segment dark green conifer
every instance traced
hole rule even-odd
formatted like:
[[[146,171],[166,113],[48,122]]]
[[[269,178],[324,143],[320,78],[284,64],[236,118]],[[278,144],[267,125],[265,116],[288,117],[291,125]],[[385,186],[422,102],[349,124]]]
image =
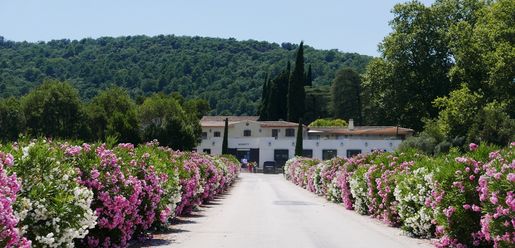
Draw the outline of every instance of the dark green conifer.
[[[303,126],[301,120],[299,120],[297,134],[295,148],[295,156],[303,156]]]
[[[287,117],[288,121],[296,121],[300,119],[304,115],[305,103],[305,92],[304,88],[305,82],[304,61],[303,50],[303,42],[301,42],[296,55],[296,61],[295,66],[292,73],[290,77],[288,88],[287,105],[288,112]]]
[[[228,118],[225,119],[224,133],[222,145],[222,153],[223,155],[228,154]]]
[[[312,80],[313,82],[312,74],[312,70],[311,63],[308,68],[308,71],[306,77],[306,84],[304,85],[308,86],[312,86]]]

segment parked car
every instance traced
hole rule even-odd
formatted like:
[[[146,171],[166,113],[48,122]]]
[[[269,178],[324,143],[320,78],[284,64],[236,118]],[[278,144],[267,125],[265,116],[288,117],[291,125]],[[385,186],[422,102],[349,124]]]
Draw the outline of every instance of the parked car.
[[[276,172],[276,162],[274,161],[265,161],[263,165],[263,173],[268,174],[266,173],[275,174]]]

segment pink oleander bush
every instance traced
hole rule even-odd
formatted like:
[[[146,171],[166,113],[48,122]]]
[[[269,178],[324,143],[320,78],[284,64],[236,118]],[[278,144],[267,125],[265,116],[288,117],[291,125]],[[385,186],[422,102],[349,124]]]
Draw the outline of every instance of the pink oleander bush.
[[[176,215],[187,214],[191,212],[195,207],[201,204],[202,200],[201,195],[203,194],[203,190],[201,184],[201,176],[200,169],[199,165],[195,163],[195,160],[192,160],[189,153],[180,153],[183,165],[179,170],[179,175],[181,188],[182,192],[181,195],[181,199],[175,211]]]
[[[478,189],[480,201],[482,202],[483,214],[481,218],[481,235],[485,240],[493,242],[495,247],[513,247],[515,243],[515,169],[514,150],[512,145],[512,149],[499,152],[491,152],[489,156],[491,160],[484,165],[485,174],[480,177],[478,181],[479,185]]]
[[[99,246],[108,247],[126,247],[132,238],[144,237],[154,222],[159,220],[158,206],[164,191],[162,185],[168,178],[167,174],[156,172],[154,167],[150,162],[150,153],[138,153],[132,144],[121,144],[110,150],[104,144],[94,148],[86,147],[77,156],[75,160],[80,175],[78,179],[81,184],[92,190],[95,196],[91,206],[98,218],[97,224],[81,242],[81,245],[93,247]]]
[[[214,158],[208,155],[196,153],[177,153],[176,155],[182,162],[183,166],[180,167],[179,175],[182,194],[179,202],[175,211],[176,215],[189,214],[195,208],[204,202],[212,199],[218,194],[226,190],[235,180],[239,172],[239,163],[234,157],[224,157]]]
[[[337,171],[336,180],[337,186],[341,194],[340,198],[345,208],[349,210],[354,210],[354,205],[355,199],[352,195],[349,181],[351,177],[356,170],[358,166],[362,163],[365,156],[361,154],[347,159],[337,157],[333,158],[334,162],[340,164],[339,168],[341,169]]]
[[[0,247],[12,248],[13,247],[30,247],[31,243],[25,238],[21,237],[21,233],[17,227],[19,220],[13,209],[13,204],[16,200],[17,196],[16,194],[20,191],[21,186],[15,174],[8,176],[4,167],[11,167],[14,163],[14,157],[10,154],[0,152]]]
[[[11,144],[0,148],[11,153],[14,157],[14,165],[8,168],[9,173],[15,173],[22,186],[18,192],[14,206],[15,214],[19,221],[17,227],[21,235],[35,247],[73,247],[75,239],[82,239],[96,223],[96,216],[90,207],[94,194],[88,189],[77,182],[77,173],[72,163],[66,160],[65,149],[48,139],[20,144]]]
[[[399,226],[411,236],[426,238],[437,238],[435,245],[439,247],[514,247],[515,241],[515,158],[513,153],[515,142],[508,147],[500,150],[495,147],[471,144],[469,153],[461,155],[455,151],[438,157],[430,157],[409,151],[404,153],[387,153],[375,152],[346,159],[338,158],[322,162],[312,159],[295,157],[286,163],[285,172],[286,178],[294,183],[331,201],[343,203],[344,207],[379,219],[392,226]],[[342,197],[334,197],[339,193]]]
[[[300,157],[296,157],[287,161],[284,168],[286,177],[287,179],[300,186],[307,189],[312,192],[315,192],[313,181],[313,176],[315,165],[319,163],[319,160]]]
[[[174,151],[165,147],[160,147],[156,141],[135,147],[131,144],[120,144],[110,148],[107,144],[94,145],[86,144],[78,145],[47,140],[35,140],[30,142],[0,146],[0,247],[57,247],[127,247],[131,240],[149,237],[153,230],[166,226],[178,214],[184,214],[228,189],[238,177],[239,169],[239,162],[231,157],[215,157],[203,154]]]
[[[336,179],[337,177],[337,173],[340,169],[341,164],[339,160],[334,159],[332,160],[328,160],[322,162],[316,166],[317,168],[314,180],[315,186],[314,184],[315,190],[317,194],[323,196],[329,200],[335,202],[341,202],[341,190],[337,187],[337,183]]]

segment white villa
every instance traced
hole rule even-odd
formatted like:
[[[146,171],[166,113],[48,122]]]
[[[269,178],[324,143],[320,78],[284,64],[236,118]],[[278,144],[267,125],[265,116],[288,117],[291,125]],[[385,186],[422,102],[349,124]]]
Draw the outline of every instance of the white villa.
[[[297,129],[298,123],[283,121],[258,121],[259,116],[205,116],[201,119],[202,133],[202,142],[196,147],[196,151],[212,154],[221,154],[225,119],[228,118],[228,141],[229,153],[233,154],[240,160],[245,158],[250,162],[256,162],[261,169],[264,161],[275,161],[280,165],[284,165],[285,161],[294,156]],[[349,157],[359,153],[367,153],[375,150],[394,151],[404,139],[412,135],[414,131],[411,129],[393,126],[354,126],[352,118],[347,128],[336,128],[332,127],[314,128],[303,126],[303,142],[304,156],[327,160],[335,156]]]

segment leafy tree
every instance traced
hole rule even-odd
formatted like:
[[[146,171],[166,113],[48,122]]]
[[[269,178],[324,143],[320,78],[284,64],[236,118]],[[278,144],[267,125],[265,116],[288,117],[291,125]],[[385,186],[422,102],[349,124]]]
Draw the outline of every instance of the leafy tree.
[[[128,95],[127,91],[119,87],[111,87],[101,92],[93,98],[91,102],[87,107],[87,111],[89,120],[89,124],[94,138],[100,140],[104,140],[109,136],[117,137],[119,142],[124,142],[139,143],[140,141],[139,124],[137,116],[136,106],[132,99]]]
[[[299,121],[298,125],[296,141],[295,146],[295,156],[302,156],[303,154],[303,126],[301,121]]]
[[[105,37],[94,39],[89,38],[78,40],[55,40],[37,43],[5,41],[0,43],[0,98],[25,95],[47,78],[68,81],[79,90],[82,99],[89,101],[102,90],[112,86],[124,87],[133,99],[140,97],[138,104],[142,103],[142,97],[158,92],[170,93],[177,92],[187,99],[198,98],[209,100],[211,114],[215,115],[224,112],[230,114],[252,115],[257,114],[260,100],[262,81],[265,74],[278,75],[283,69],[282,61],[293,57],[298,45],[289,44],[283,48],[280,44],[250,40],[246,41],[238,41],[231,39],[196,37],[184,37],[159,35],[152,37],[143,36]],[[304,46],[305,56],[313,67],[314,79],[313,83],[317,85],[327,85],[334,77],[335,69],[347,65],[362,73],[371,57],[352,53],[343,53],[336,51],[317,50],[308,46]],[[334,58],[330,63],[325,59],[330,51]]]
[[[290,121],[299,121],[304,114],[305,110],[305,92],[304,88],[305,82],[304,61],[304,57],[303,42],[301,42],[299,47],[297,50],[295,65],[294,69],[290,77],[288,86],[287,105],[287,119]]]
[[[467,18],[462,18],[454,23],[448,31],[449,45],[455,60],[455,65],[450,72],[450,76],[453,82],[460,83],[465,82],[470,90],[476,92],[481,91],[486,102],[505,102],[512,107],[515,103],[515,85],[513,80],[515,76],[515,51],[513,47],[513,42],[515,18],[514,19],[515,5],[513,0],[501,0],[499,1],[464,1],[463,5],[469,14]],[[512,118],[515,116],[515,107],[507,110]],[[448,8],[453,7],[443,5]]]
[[[309,124],[308,126],[311,127],[347,127],[348,125],[346,121],[342,119],[317,119]]]
[[[25,117],[21,106],[20,101],[13,97],[8,98],[0,100],[0,140],[5,141],[12,141],[17,139],[19,134],[23,133],[25,130]]]
[[[365,104],[364,115],[366,124],[387,125],[394,125],[398,124],[420,130],[423,125],[422,118],[436,117],[438,110],[431,104],[435,98],[446,95],[453,87],[447,75],[452,65],[451,53],[447,44],[446,32],[449,27],[447,22],[442,22],[439,14],[448,15],[452,13],[433,11],[432,7],[427,7],[416,1],[396,5],[393,10],[394,18],[390,23],[393,29],[392,33],[385,37],[379,48],[381,57],[370,63],[364,76],[363,89]]]
[[[504,146],[515,140],[515,119],[511,118],[508,113],[508,103],[501,103],[494,101],[483,107],[468,130],[467,137],[467,143],[473,142],[478,143],[486,142],[486,143]]]
[[[449,97],[445,97],[437,98],[434,102],[435,106],[442,110],[439,113],[437,124],[444,135],[448,137],[465,137],[467,134],[468,127],[473,123],[479,110],[479,105],[483,96],[477,93],[471,92],[466,85],[462,85],[461,89],[451,92]]]
[[[222,154],[224,155],[229,154],[228,147],[228,118],[225,119],[224,130],[222,146]]]
[[[161,94],[155,94],[146,98],[142,105],[138,107],[138,115],[142,130],[142,137],[144,141],[150,141],[156,139],[162,144],[178,150],[190,150],[196,146],[199,139],[201,130],[196,110],[192,112],[186,113],[175,98]]]
[[[204,99],[194,98],[195,99],[190,99],[186,101],[183,105],[184,110],[188,113],[193,114],[195,115],[197,119],[201,119],[203,116],[208,114],[210,110],[210,107],[208,102]]]
[[[335,118],[341,118],[346,120],[351,119],[357,120],[358,124],[362,122],[361,113],[361,100],[360,96],[361,92],[361,87],[360,89],[361,81],[360,76],[353,70],[349,68],[343,68],[337,72],[337,74],[332,86],[331,91],[332,97],[333,113]]]
[[[327,117],[332,116],[331,111],[331,94],[329,86],[317,86],[313,87],[306,87],[305,90],[306,94],[305,107],[305,114],[303,120],[309,123],[319,118]]]
[[[64,83],[56,81],[46,81],[27,95],[21,99],[21,106],[23,110],[29,134],[33,136],[42,136],[60,138],[74,138],[78,136],[84,119],[82,107],[77,90],[72,87],[69,83]]]
[[[409,137],[399,145],[398,150],[403,152],[411,149],[415,149],[420,152],[430,155],[440,153],[444,145],[449,149],[452,144],[446,140],[445,136],[439,128],[438,124],[436,119],[424,119],[424,131],[420,132],[418,135]],[[437,152],[437,147],[439,148]]]

